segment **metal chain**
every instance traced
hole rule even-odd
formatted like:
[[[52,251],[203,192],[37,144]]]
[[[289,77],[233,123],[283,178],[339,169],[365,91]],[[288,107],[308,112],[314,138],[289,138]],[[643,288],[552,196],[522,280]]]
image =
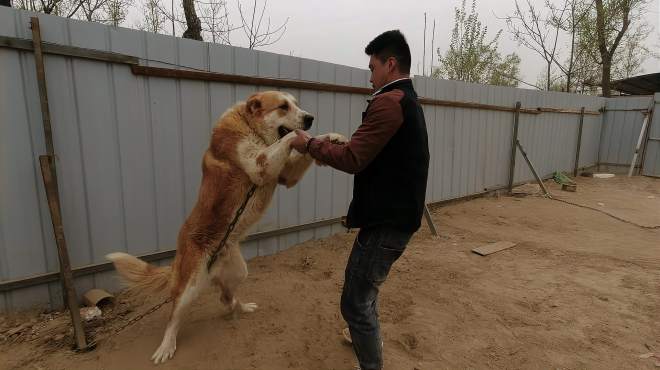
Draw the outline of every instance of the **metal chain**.
[[[211,255],[207,264],[207,268],[209,271],[213,264],[217,259],[217,255],[224,246],[227,240],[245,209],[249,201],[256,191],[257,186],[253,184],[247,194],[245,199],[237,211],[233,220],[230,224],[223,238]],[[158,310],[166,304],[172,301],[172,298],[170,297],[141,314],[129,320],[124,324],[115,330],[107,337],[102,339],[107,339],[116,335],[125,329]],[[96,345],[96,341],[93,341],[90,345]]]
[[[246,207],[248,202],[254,194],[256,190],[257,186],[253,184],[247,194],[245,199],[242,204],[237,211],[235,216],[233,220],[230,224],[223,238],[211,255],[207,264],[207,271],[210,271],[212,266],[217,259],[218,254],[225,244],[228,238]]]

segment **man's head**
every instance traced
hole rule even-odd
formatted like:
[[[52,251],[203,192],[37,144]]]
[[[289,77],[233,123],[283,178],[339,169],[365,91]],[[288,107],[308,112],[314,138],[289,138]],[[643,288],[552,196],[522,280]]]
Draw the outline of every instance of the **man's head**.
[[[369,68],[371,71],[371,77],[370,81],[374,89],[378,89],[390,82],[401,78],[408,77],[410,72],[411,56],[408,44],[403,34],[398,30],[391,30],[381,34],[371,41],[365,48],[365,53],[370,56]]]

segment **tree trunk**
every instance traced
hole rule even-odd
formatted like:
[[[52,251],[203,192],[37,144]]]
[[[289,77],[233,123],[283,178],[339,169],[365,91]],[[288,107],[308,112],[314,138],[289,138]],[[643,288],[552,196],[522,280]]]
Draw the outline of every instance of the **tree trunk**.
[[[196,40],[203,41],[201,34],[201,23],[196,13],[194,4],[194,0],[183,0],[183,5],[187,26],[187,28],[183,35],[184,38],[194,39]]]
[[[550,81],[551,77],[551,64],[552,60],[549,60],[547,66],[547,78],[546,87],[546,91],[550,91],[550,87],[551,83]]]
[[[610,86],[611,62],[611,59],[605,59],[603,60],[602,69],[602,79],[601,84],[602,92],[602,96],[606,97],[610,97],[611,93]]]

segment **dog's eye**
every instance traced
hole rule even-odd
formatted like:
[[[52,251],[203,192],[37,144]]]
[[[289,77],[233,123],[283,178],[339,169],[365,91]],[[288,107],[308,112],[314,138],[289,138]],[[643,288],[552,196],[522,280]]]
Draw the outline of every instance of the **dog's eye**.
[[[279,109],[288,110],[289,108],[289,107],[288,103],[286,103],[282,104],[280,107],[279,105]]]

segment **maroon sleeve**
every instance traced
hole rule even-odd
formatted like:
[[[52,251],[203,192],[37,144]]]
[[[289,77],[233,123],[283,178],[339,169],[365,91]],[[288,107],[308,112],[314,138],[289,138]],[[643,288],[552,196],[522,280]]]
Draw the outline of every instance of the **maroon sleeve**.
[[[400,102],[403,96],[403,92],[397,89],[375,96],[367,111],[366,117],[347,143],[338,144],[314,139],[309,143],[308,151],[312,157],[336,169],[353,174],[362,171],[376,156],[383,148],[397,131],[403,123],[403,114]]]

